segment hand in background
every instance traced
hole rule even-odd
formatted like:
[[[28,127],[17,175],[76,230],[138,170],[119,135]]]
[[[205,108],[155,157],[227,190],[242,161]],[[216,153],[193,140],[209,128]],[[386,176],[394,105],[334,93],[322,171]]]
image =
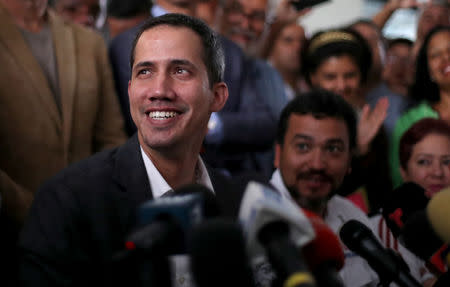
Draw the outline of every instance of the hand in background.
[[[281,20],[282,21],[287,20],[285,21],[290,21],[296,19],[305,15],[311,11],[311,8],[307,8],[300,10],[296,10],[292,4],[291,5],[292,0],[281,0],[276,9],[276,13],[275,16],[277,21]]]
[[[367,104],[363,107],[360,118],[358,123],[357,132],[357,137],[358,155],[365,155],[369,150],[370,144],[378,132],[384,121],[386,117],[389,104],[387,97],[381,97],[378,101],[375,107],[371,110],[369,105]]]

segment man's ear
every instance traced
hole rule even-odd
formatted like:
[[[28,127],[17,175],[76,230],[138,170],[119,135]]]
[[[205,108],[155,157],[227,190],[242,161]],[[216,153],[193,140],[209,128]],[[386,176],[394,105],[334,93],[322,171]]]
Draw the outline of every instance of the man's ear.
[[[279,168],[280,164],[281,150],[282,147],[281,146],[278,142],[275,146],[275,150],[274,163],[273,163],[275,168]]]
[[[225,105],[228,98],[228,90],[227,85],[223,82],[218,82],[220,83],[215,83],[213,87],[213,96],[214,96],[213,100],[211,104],[211,112],[216,112],[221,110],[224,106]]]
[[[128,90],[127,88],[128,94],[128,98],[130,94],[131,80],[131,78],[128,82]]]

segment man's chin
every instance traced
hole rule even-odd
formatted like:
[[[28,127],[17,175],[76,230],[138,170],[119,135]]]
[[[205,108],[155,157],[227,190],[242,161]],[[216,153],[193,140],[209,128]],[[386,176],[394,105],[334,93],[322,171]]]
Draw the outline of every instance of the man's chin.
[[[320,212],[326,205],[328,201],[335,193],[331,186],[326,188],[312,188],[296,186],[288,187],[288,191],[297,203],[303,208],[305,208],[315,212]]]

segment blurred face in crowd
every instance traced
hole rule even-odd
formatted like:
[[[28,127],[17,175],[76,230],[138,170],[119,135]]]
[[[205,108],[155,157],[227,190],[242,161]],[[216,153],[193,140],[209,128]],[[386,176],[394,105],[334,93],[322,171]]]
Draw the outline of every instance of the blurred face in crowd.
[[[417,31],[417,37],[419,40],[423,40],[428,32],[433,28],[437,26],[443,26],[450,25],[450,12],[448,8],[442,5],[435,5],[431,4],[425,6],[419,19]]]
[[[285,26],[273,45],[274,45],[269,57],[270,62],[274,65],[274,67],[280,71],[285,71],[295,73],[299,71],[300,67],[300,53],[306,39],[304,29],[296,23]]]
[[[426,195],[430,197],[444,188],[450,185],[450,138],[445,135],[434,133],[432,133],[426,136],[413,147],[410,159],[408,160],[405,171],[402,167],[401,172],[404,181],[410,181],[418,184],[426,190]]]
[[[139,140],[145,151],[152,154],[151,150],[170,151],[170,156],[176,156],[175,151],[192,152],[192,148],[198,148],[198,153],[207,129],[207,124],[211,113],[220,110],[224,105],[228,95],[226,85],[222,82],[210,84],[206,66],[204,62],[204,49],[200,37],[189,28],[163,25],[145,30],[138,41],[135,50],[135,60],[133,64],[131,78],[128,89],[129,94],[131,115],[138,129]]]
[[[100,12],[99,0],[56,0],[55,7],[56,11],[60,14],[65,18],[79,24],[90,27],[95,27],[95,22]]]
[[[246,51],[259,40],[264,29],[268,2],[267,0],[227,0],[224,8],[224,12],[220,29],[222,34],[240,46]]]
[[[384,67],[383,74],[383,78],[384,80],[390,88],[390,89],[399,94],[405,96],[407,95],[408,88],[412,80],[413,74],[412,50],[412,46],[405,43],[397,43],[388,49],[386,56],[386,63]]]
[[[44,16],[48,4],[48,0],[1,0],[0,2],[4,4],[7,9],[14,15],[23,18],[27,18],[34,17],[40,18]]]
[[[344,120],[329,117],[317,118],[311,115],[301,115],[293,114],[289,117],[288,125],[284,139],[284,143],[276,145],[274,165],[280,170],[285,185],[299,204],[301,206],[316,212],[321,213],[332,192],[338,189],[344,178],[350,171],[351,154],[349,144],[349,135],[347,127]]]
[[[351,27],[355,30],[366,40],[370,47],[372,55],[372,64],[371,69],[369,73],[369,77],[374,77],[376,78],[380,76],[382,71],[383,67],[382,53],[384,53],[379,31],[367,24],[361,24],[357,24]]]
[[[439,87],[444,88],[442,87],[450,88],[450,31],[446,30],[435,34],[430,40],[427,50],[427,55],[430,77]]]
[[[333,92],[341,96],[353,105],[357,105],[360,99],[360,80],[361,82],[360,70],[351,56],[347,55],[343,55],[339,56],[333,56],[323,61],[318,67],[310,76],[312,86]]]
[[[215,25],[217,22],[218,1],[220,0],[206,0],[204,1],[199,1],[197,5],[196,6],[196,17],[202,20],[206,23],[211,27],[215,27]]]

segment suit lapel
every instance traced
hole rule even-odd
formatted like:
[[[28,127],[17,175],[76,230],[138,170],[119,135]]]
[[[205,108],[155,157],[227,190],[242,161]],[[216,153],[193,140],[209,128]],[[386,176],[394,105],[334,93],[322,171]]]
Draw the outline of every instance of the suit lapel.
[[[118,150],[113,175],[113,180],[120,185],[124,192],[127,192],[127,198],[131,200],[134,204],[134,206],[138,206],[143,202],[153,198],[150,185],[141,153],[137,135],[136,133],[132,138],[127,141],[125,145],[121,146]]]
[[[73,107],[76,85],[76,60],[75,41],[72,28],[64,22],[61,18],[56,16],[53,11],[49,11],[49,20],[53,38],[56,57],[61,100],[61,108],[63,121],[64,139],[64,146],[69,146],[71,132],[73,113]]]
[[[19,29],[15,25],[12,18],[4,8],[0,4],[0,41],[2,41],[16,62],[23,70],[24,75],[29,78],[29,82],[34,88],[42,103],[42,106],[46,109],[41,112],[49,114],[54,121],[57,127],[60,128],[60,118],[57,106],[47,80],[39,64],[32,53]]]

